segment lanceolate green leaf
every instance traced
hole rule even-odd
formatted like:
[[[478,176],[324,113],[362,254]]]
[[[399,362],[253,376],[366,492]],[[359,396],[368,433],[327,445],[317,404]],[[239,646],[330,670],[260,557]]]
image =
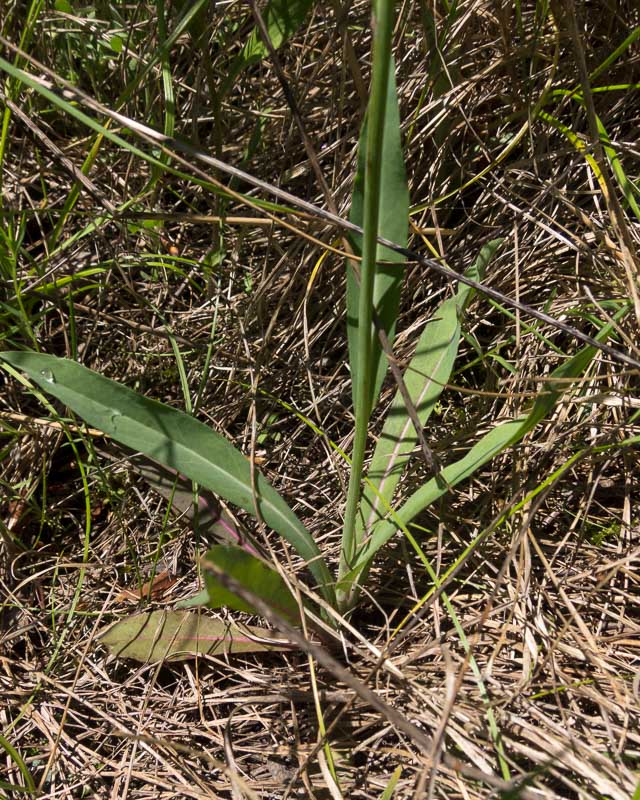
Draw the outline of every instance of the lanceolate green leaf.
[[[216,545],[209,550],[202,561],[208,595],[207,605],[211,608],[227,607],[253,614],[259,614],[257,610],[224,586],[207,565],[212,564],[224,574],[232,578],[265,602],[278,614],[290,622],[300,624],[300,610],[297,602],[281,576],[261,560],[234,545]]]
[[[379,205],[379,222],[378,235],[406,248],[408,240],[409,196],[401,142],[399,109],[394,72],[394,61],[391,57],[385,106],[384,131],[382,143],[382,166]],[[374,308],[391,344],[393,340],[399,306],[401,286],[404,270],[404,256],[379,244],[376,258],[389,263],[376,266],[374,289]],[[359,366],[357,354],[359,287],[351,261],[347,263],[347,324],[352,382],[354,389],[354,407]],[[358,168],[353,191],[350,220],[361,227],[363,222],[364,187],[366,164],[367,123],[360,134]],[[369,409],[374,406],[387,370],[387,361],[373,328],[364,334],[372,337],[373,347],[371,390]],[[353,241],[355,254],[361,255],[360,237],[354,237]]]
[[[597,352],[594,347],[587,346],[553,372],[542,388],[539,396],[527,414],[496,426],[477,442],[462,459],[442,469],[443,482],[433,478],[411,495],[391,519],[386,519],[377,524],[372,535],[360,554],[352,573],[345,578],[352,580],[359,573],[367,570],[368,565],[379,549],[396,534],[399,524],[407,525],[420,513],[454,486],[471,476],[481,467],[507,448],[518,442],[549,414],[570,384],[571,380],[581,376]],[[611,333],[612,325],[607,325],[601,330],[596,338],[601,341]]]
[[[333,580],[312,537],[283,499],[257,470],[253,495],[250,462],[224,438],[199,421],[183,412],[147,398],[72,361],[30,352],[4,352],[0,357],[28,374],[30,378],[47,392],[60,400],[89,423],[123,444],[143,453],[178,472],[255,516],[257,506],[261,516],[268,525],[290,542],[300,556],[307,562],[320,590],[330,603],[334,600]]]
[[[101,633],[99,639],[115,656],[147,663],[162,661],[181,661],[201,655],[218,655],[288,649],[292,646],[276,639],[269,631],[247,626],[237,626],[200,612],[159,610],[149,613],[141,613],[119,621]]]
[[[404,375],[404,381],[421,425],[425,426],[451,374],[460,343],[460,316],[474,291],[463,283],[455,296],[445,301],[427,322],[417,344],[415,354]],[[417,443],[415,428],[408,414],[400,391],[398,391],[390,408],[369,468],[369,482],[365,487],[356,529],[360,538],[362,530],[369,531],[384,516],[410,455]],[[476,281],[482,280],[486,266],[502,240],[494,240],[483,247],[475,263],[465,274]]]

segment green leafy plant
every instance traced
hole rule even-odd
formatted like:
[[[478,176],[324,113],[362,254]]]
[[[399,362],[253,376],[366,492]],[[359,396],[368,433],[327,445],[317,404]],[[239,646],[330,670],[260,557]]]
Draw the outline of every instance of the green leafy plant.
[[[530,432],[553,409],[568,386],[585,372],[597,349],[588,345],[551,374],[541,395],[524,415],[497,423],[459,459],[440,468],[431,458],[432,477],[399,502],[395,493],[417,443],[430,456],[422,432],[452,374],[462,336],[464,310],[476,291],[465,284],[444,301],[425,325],[412,359],[402,375],[393,370],[398,387],[367,471],[365,465],[371,417],[388,371],[399,308],[405,257],[379,241],[392,241],[402,249],[408,242],[409,196],[401,144],[400,121],[391,47],[394,2],[380,0],[375,5],[372,89],[361,141],[350,220],[363,229],[352,241],[353,256],[347,263],[347,325],[356,427],[337,577],[312,536],[290,506],[250,461],[224,438],[187,413],[148,398],[73,361],[35,352],[15,351],[0,354],[6,369],[17,377],[20,369],[37,385],[118,442],[150,457],[160,470],[149,480],[172,499],[187,494],[190,480],[261,520],[286,540],[304,562],[325,605],[343,614],[354,609],[376,555],[399,530],[405,531],[422,511]],[[217,577],[222,571],[289,620],[295,620],[303,609],[284,579],[267,564],[255,543],[240,542],[232,527],[224,522],[223,544],[210,549],[205,558],[206,590],[190,602],[254,611],[251,605],[228,590]],[[202,633],[185,610],[176,616],[133,618],[111,627],[102,640],[117,653],[135,658],[178,657],[185,653],[247,650],[240,633],[216,629]],[[279,38],[274,33],[286,4],[273,2],[266,22],[278,47],[301,22],[311,4],[301,2],[292,6],[296,12],[283,19]],[[500,243],[499,239],[483,246],[465,277],[479,283]],[[265,54],[255,39],[242,52],[240,70]],[[0,63],[16,81],[23,74],[4,62]],[[613,326],[602,327],[597,339],[606,339]],[[164,161],[154,160],[155,167],[172,171]],[[127,642],[140,640],[142,649],[129,648]],[[127,142],[111,133],[107,136],[122,146]],[[50,101],[64,103],[49,91]],[[75,111],[81,122],[90,119]],[[30,85],[45,94],[34,80]]]

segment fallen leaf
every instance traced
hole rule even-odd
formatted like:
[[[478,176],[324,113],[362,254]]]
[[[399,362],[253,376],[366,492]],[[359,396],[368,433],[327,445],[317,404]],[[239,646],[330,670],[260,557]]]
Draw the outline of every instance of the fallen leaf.
[[[272,632],[252,626],[239,626],[199,612],[158,610],[153,612],[134,615],[117,622],[99,634],[99,641],[107,647],[111,653],[120,658],[126,658],[145,663],[164,661],[181,661],[201,655],[228,655],[242,653],[291,649],[293,645],[281,639],[276,639]]]
[[[121,602],[125,600],[133,602],[137,602],[141,600],[157,600],[167,593],[170,588],[176,583],[176,579],[170,575],[168,571],[164,570],[148,581],[140,588],[122,590],[115,598],[116,602]]]

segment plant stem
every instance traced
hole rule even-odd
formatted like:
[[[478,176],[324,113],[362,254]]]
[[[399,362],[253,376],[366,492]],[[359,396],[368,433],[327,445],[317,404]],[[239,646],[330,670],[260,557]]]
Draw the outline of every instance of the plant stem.
[[[355,434],[342,540],[339,573],[339,581],[351,570],[360,542],[356,541],[355,524],[359,503],[368,427],[371,412],[372,350],[374,331],[372,319],[379,219],[383,134],[393,23],[394,0],[375,0],[374,7],[373,71],[367,123],[365,183],[364,189],[362,256],[360,272],[360,286],[358,316],[357,383],[354,387],[355,413]],[[343,611],[348,607],[351,595],[351,587],[347,585],[338,588],[338,604]]]

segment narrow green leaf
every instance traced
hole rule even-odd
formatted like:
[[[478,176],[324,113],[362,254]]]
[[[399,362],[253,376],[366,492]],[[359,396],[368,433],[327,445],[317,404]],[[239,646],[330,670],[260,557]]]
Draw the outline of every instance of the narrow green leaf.
[[[382,147],[382,166],[379,205],[379,222],[378,235],[406,248],[408,240],[409,195],[401,141],[399,107],[394,72],[394,61],[391,57],[385,106],[384,131]],[[392,263],[377,264],[374,287],[374,308],[391,345],[394,337],[405,260],[402,255],[379,244],[376,255],[379,260]],[[354,408],[356,404],[355,396],[359,366],[357,357],[359,286],[351,261],[347,261],[347,326],[352,382],[354,389]],[[364,123],[360,137],[358,165],[353,191],[349,220],[361,227],[363,223],[364,189],[366,162],[367,122]],[[365,331],[364,335],[371,336],[373,341],[372,376],[369,408],[373,408],[380,391],[387,369],[387,363],[376,333],[372,331]],[[354,253],[361,256],[361,237],[353,236]]]
[[[255,475],[255,499],[252,489],[250,462],[225,439],[202,423],[183,412],[147,398],[70,360],[29,352],[4,352],[0,357],[17,368],[26,372],[33,381],[81,416],[88,424],[101,430],[123,444],[143,453],[218,494],[230,502],[255,515],[257,506],[262,519],[289,542],[307,563],[325,598],[331,603],[335,598],[332,578],[312,537],[283,499],[258,471]]]
[[[460,318],[465,306],[475,292],[463,283],[454,297],[445,301],[426,324],[418,342],[414,356],[404,374],[404,381],[421,425],[425,426],[451,374],[458,350],[461,336]],[[377,522],[386,515],[386,509],[391,502],[396,488],[418,439],[414,426],[407,412],[402,394],[398,391],[391,405],[369,468],[369,482],[365,487],[356,529],[359,541],[363,531],[370,531]],[[466,276],[477,281],[482,280],[487,264],[503,240],[494,240],[483,247],[473,266],[466,271]]]
[[[638,188],[634,182],[630,180],[625,171],[617,150],[612,144],[607,131],[598,115],[595,116],[599,136],[606,156],[610,164],[615,177],[626,200],[635,215],[637,220],[640,221],[640,208],[636,199],[639,193]]]
[[[35,782],[27,766],[19,752],[13,745],[4,735],[0,734],[0,747],[4,749],[9,759],[15,763],[24,779],[25,787],[18,786],[14,787],[17,791],[32,793],[37,791]],[[3,782],[6,788],[13,785]]]
[[[0,789],[2,789],[11,792],[16,792],[24,794],[35,794],[36,789],[31,790],[23,786],[11,783],[4,780],[0,779]]]
[[[402,772],[402,767],[398,766],[394,771],[390,778],[388,783],[383,792],[380,796],[380,800],[390,800],[393,796],[398,781],[401,776]]]
[[[226,588],[217,578],[214,572],[207,569],[208,564],[213,564],[223,573],[235,579],[239,584],[252,592],[265,602],[278,614],[291,622],[300,623],[300,610],[295,598],[280,575],[261,560],[234,545],[216,545],[208,551],[202,562],[208,596],[208,607],[213,608],[227,607],[252,614],[259,614],[254,607]]]
[[[541,389],[540,394],[527,414],[496,426],[484,436],[458,461],[445,467],[442,471],[443,482],[433,478],[411,495],[391,519],[387,518],[376,525],[371,537],[363,549],[351,574],[344,578],[353,580],[354,576],[364,571],[379,549],[394,536],[400,523],[406,526],[420,513],[454,486],[471,476],[481,467],[507,448],[517,443],[550,413],[570,384],[571,380],[581,376],[597,352],[596,348],[587,346],[555,370]],[[612,325],[605,325],[596,337],[600,342],[611,333]]]
[[[278,50],[302,25],[309,11],[313,5],[314,0],[271,0],[262,12],[263,18],[274,50]],[[249,66],[258,62],[269,55],[269,51],[261,36],[260,31],[254,25],[241,51],[231,64],[228,70],[220,91],[222,98],[230,91],[239,75]]]
[[[618,151],[613,145],[606,129],[600,117],[595,114],[595,120],[603,150],[610,164],[617,182],[629,206],[638,220],[640,220],[640,207],[636,199],[640,192],[637,186],[628,176],[620,159]],[[580,152],[585,152],[584,144],[570,129],[563,125],[554,117],[547,114],[544,118],[562,132]],[[574,91],[558,89],[553,94],[571,98],[585,108],[585,102],[582,94]],[[586,159],[593,168],[594,164],[592,156]],[[594,173],[599,180],[599,168],[597,164]]]
[[[99,639],[113,655],[146,663],[162,661],[181,661],[201,655],[223,655],[289,649],[291,645],[275,638],[271,632],[251,626],[237,626],[199,612],[158,610],[153,612],[134,615],[115,623],[100,634]]]

